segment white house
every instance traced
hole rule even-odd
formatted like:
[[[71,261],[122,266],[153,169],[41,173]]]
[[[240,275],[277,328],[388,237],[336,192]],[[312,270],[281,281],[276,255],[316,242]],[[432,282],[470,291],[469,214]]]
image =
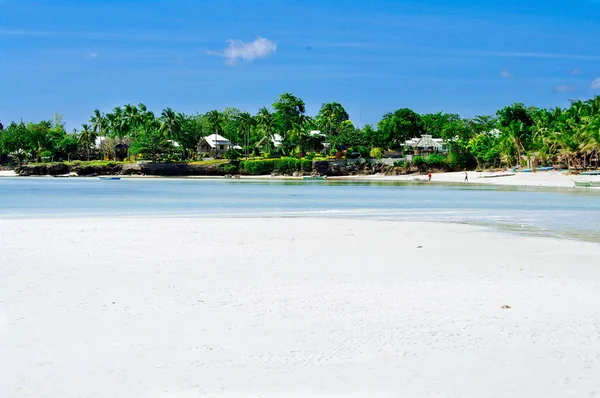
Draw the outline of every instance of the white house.
[[[197,152],[201,154],[216,152],[217,154],[221,154],[225,153],[228,149],[232,148],[239,149],[243,149],[238,145],[234,145],[227,139],[218,134],[212,134],[202,138],[199,142],[197,146]]]
[[[413,138],[409,140],[405,141],[404,145],[407,149],[412,150],[419,153],[424,152],[428,153],[435,152],[448,153],[448,145],[443,139],[439,138],[434,138],[430,135],[425,134],[418,138]]]
[[[274,134],[271,138],[271,145],[268,147],[275,149],[281,147],[283,139],[283,137],[282,136],[278,134]],[[263,149],[267,148],[267,138],[266,136],[262,138],[261,138],[255,146],[258,148]]]

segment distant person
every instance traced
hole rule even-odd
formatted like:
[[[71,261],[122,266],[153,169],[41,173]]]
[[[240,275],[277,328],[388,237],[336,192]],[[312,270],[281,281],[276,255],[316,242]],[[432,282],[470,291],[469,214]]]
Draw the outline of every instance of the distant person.
[[[465,174],[464,183],[468,183],[468,174],[465,170]]]
[[[430,172],[428,175],[428,180],[431,181],[432,175]]]

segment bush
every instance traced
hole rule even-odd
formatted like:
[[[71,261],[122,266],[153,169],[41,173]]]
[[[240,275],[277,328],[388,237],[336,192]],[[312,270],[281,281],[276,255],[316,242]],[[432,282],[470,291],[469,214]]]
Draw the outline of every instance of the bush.
[[[313,160],[315,157],[316,156],[314,152],[310,152],[306,154],[305,158],[308,160]]]
[[[238,168],[235,164],[231,163],[227,163],[219,166],[219,170],[224,173],[227,174],[235,174],[238,172]]]
[[[394,167],[403,167],[403,168],[408,166],[408,163],[405,161],[395,161],[394,163]]]
[[[470,169],[476,167],[476,161],[472,155],[468,154],[458,154],[454,152],[450,152],[447,156],[445,161],[446,167],[450,170],[457,170]]]
[[[412,160],[412,164],[415,166],[419,168],[422,168],[426,163],[425,158],[422,156],[414,156]]]
[[[254,175],[260,175],[269,174],[274,171],[274,160],[258,160],[244,161],[240,163],[240,169],[243,169],[246,173]]]
[[[454,152],[449,152],[445,160],[446,166],[449,170],[455,170],[458,168],[459,164],[459,159],[456,153]]]
[[[295,171],[299,171],[301,166],[301,160],[299,159],[291,158],[282,158],[274,160],[274,170],[279,172],[286,173],[292,173]]]
[[[368,147],[364,146],[360,146],[356,148],[361,158],[368,158],[370,154],[370,151]]]
[[[380,148],[372,148],[369,154],[370,157],[375,159],[379,159],[383,158],[383,150]]]
[[[429,156],[425,161],[428,167],[435,167],[440,168],[445,166],[446,162],[446,157],[442,155],[434,153],[434,154],[429,155]]]
[[[52,151],[46,150],[42,152],[41,152],[40,156],[43,162],[49,162],[51,159],[53,155]]]
[[[238,150],[234,148],[231,148],[227,150],[224,155],[225,158],[231,160],[237,160],[240,156],[241,155]]]
[[[301,161],[301,170],[305,172],[311,172],[312,170],[312,160],[305,159]]]

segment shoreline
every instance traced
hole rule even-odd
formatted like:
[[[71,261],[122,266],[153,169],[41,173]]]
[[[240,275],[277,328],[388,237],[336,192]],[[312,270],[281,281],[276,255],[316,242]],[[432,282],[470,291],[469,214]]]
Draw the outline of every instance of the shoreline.
[[[487,185],[556,188],[575,188],[575,181],[589,181],[600,182],[600,176],[569,175],[555,171],[532,172],[528,173],[518,172],[513,175],[503,175],[508,173],[494,172],[484,172],[468,171],[468,184],[464,182],[465,172],[454,172],[432,173],[432,180],[427,182],[427,174],[418,174],[389,176],[376,174],[372,175],[332,176],[325,179],[329,181],[350,181],[401,182],[413,183],[440,184]],[[122,179],[153,178],[164,179],[202,179],[220,180],[227,178],[222,176],[167,176],[145,175],[116,175]],[[238,179],[245,180],[269,180],[302,181],[302,177],[261,175],[243,175]],[[0,177],[20,177],[13,171],[5,170],[0,172]],[[72,178],[98,178],[85,176],[68,176]],[[30,176],[21,178],[38,177],[46,178],[53,176]],[[502,175],[495,178],[489,178],[495,175]],[[593,190],[597,188],[588,188]]]
[[[371,220],[319,220],[322,228],[314,230],[314,220],[268,219],[253,220],[212,218],[204,220],[149,218],[133,222],[114,217],[104,219],[4,220],[0,235],[7,264],[0,269],[0,280],[5,293],[0,308],[0,330],[7,359],[0,371],[0,382],[8,393],[25,387],[30,395],[54,398],[69,396],[132,396],[149,397],[194,396],[337,396],[352,391],[366,396],[431,395],[478,397],[494,392],[498,395],[561,397],[568,393],[583,396],[599,389],[600,349],[596,344],[595,308],[588,304],[600,298],[600,270],[595,265],[599,244],[530,237],[524,238],[472,226],[416,222],[383,222]],[[81,369],[85,369],[85,382],[73,382],[81,378]]]

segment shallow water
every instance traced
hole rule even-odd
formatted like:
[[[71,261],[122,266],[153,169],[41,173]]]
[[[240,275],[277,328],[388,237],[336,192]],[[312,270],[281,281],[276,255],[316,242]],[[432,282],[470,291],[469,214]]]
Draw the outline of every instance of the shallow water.
[[[587,189],[549,189],[471,185],[414,184],[401,182],[261,180],[153,179],[125,178],[119,181],[102,181],[96,178],[0,178],[0,218],[124,216],[225,217],[299,217],[366,218],[386,220],[415,220],[465,223],[497,228],[507,231],[543,236],[553,236],[600,242],[600,191]]]

